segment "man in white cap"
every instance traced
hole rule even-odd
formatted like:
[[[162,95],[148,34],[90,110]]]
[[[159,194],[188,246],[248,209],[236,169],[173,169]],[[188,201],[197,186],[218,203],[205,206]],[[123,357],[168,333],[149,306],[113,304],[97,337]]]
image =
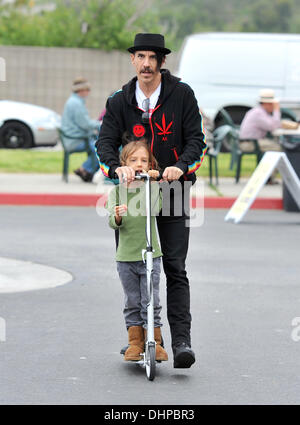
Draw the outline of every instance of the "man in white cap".
[[[88,159],[77,169],[73,172],[77,175],[85,182],[91,182],[95,173],[99,169],[99,165],[95,150],[95,132],[98,132],[100,128],[100,122],[90,118],[85,104],[85,100],[89,94],[91,87],[89,82],[85,78],[79,77],[73,81],[72,92],[73,92],[65,104],[62,119],[62,124],[61,129],[64,135],[65,142],[69,149],[76,152],[84,152],[86,149],[86,145],[84,139],[89,139],[89,147],[90,149]]]

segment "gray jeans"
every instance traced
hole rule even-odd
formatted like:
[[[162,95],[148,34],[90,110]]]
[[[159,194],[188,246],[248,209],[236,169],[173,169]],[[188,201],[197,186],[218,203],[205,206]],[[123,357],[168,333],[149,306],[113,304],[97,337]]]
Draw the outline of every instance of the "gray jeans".
[[[125,320],[126,327],[139,326],[147,327],[147,305],[148,301],[147,288],[146,265],[141,261],[136,261],[134,262],[117,262],[117,268],[124,292],[125,297],[124,302],[125,306],[123,311]],[[152,276],[153,282],[154,312],[154,327],[162,327],[160,315],[161,310],[159,292],[160,270],[161,258],[153,258],[153,272]]]

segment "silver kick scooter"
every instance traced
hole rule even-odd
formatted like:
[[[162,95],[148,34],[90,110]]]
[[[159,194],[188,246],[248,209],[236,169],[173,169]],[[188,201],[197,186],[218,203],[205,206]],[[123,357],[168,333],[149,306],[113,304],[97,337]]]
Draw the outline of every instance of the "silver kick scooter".
[[[145,350],[143,354],[143,359],[137,362],[139,364],[145,367],[148,380],[154,380],[156,371],[156,343],[154,337],[154,310],[153,287],[152,277],[153,267],[153,256],[152,237],[151,214],[151,189],[150,176],[146,173],[142,173],[135,176],[136,180],[145,180],[146,196],[146,249],[142,251],[142,257],[145,264],[146,262],[147,284],[148,303],[147,306],[147,339],[145,343]]]

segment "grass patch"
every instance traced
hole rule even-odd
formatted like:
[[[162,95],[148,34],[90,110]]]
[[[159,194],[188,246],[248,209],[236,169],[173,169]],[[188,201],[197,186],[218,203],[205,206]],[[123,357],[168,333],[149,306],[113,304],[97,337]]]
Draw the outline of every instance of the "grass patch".
[[[32,149],[25,150],[17,149],[0,149],[0,172],[15,173],[62,173],[63,155],[63,151],[58,151],[53,152],[49,151],[39,151]],[[231,156],[229,153],[220,153],[218,157],[218,169],[220,177],[235,177],[235,169],[231,170],[229,168]],[[243,157],[242,164],[242,169],[241,176],[247,177],[252,174],[256,166],[256,159],[255,155],[247,155]],[[71,171],[79,167],[84,162],[87,157],[86,153],[77,153],[71,155],[69,169]],[[209,177],[209,158],[206,156],[200,168],[197,172],[197,176],[205,177]]]
[[[218,156],[218,169],[219,177],[234,177],[236,170],[236,165],[231,171],[230,169],[231,153],[220,153]],[[242,157],[241,177],[249,177],[253,172],[256,167],[256,155],[246,155]],[[210,157],[206,156],[201,166],[197,171],[196,175],[203,177],[209,177],[209,158]],[[213,177],[214,175],[214,160],[213,162]]]
[[[27,150],[15,149],[0,149],[0,172],[15,173],[62,173],[63,161],[63,151],[58,151],[53,152],[45,151],[37,151],[29,149]],[[87,157],[86,153],[78,153],[70,155],[69,171],[78,168]]]

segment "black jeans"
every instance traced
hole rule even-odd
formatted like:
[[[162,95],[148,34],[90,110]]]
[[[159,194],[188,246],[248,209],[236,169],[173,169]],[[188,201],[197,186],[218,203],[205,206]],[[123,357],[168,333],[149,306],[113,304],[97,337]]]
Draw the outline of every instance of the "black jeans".
[[[162,260],[167,283],[167,315],[171,332],[172,346],[179,342],[185,342],[191,346],[191,339],[190,335],[191,325],[190,302],[190,294],[189,281],[187,277],[185,262],[188,250],[190,229],[186,224],[189,218],[189,211],[184,211],[183,205],[184,201],[184,195],[189,201],[189,186],[182,197],[182,206],[181,215],[174,215],[174,200],[171,195],[170,216],[165,216],[159,215],[157,218],[157,223],[163,255]]]

